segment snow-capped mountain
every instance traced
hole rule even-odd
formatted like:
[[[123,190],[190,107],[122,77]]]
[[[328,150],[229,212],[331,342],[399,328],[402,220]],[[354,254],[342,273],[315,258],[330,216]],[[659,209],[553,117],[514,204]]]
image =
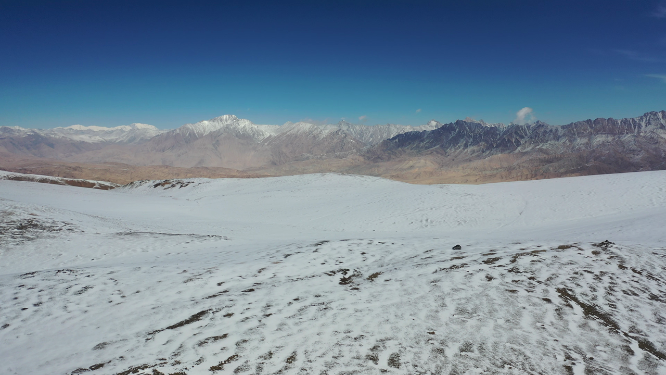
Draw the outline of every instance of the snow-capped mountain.
[[[433,120],[419,127],[390,124],[370,126],[345,122],[322,125],[304,121],[279,125],[259,125],[232,115],[226,115],[190,124],[168,131],[162,131],[150,125],[136,124],[111,128],[75,126],[44,130],[25,129],[17,127],[0,127],[0,153],[87,163],[116,162],[139,166],[158,165],[177,167],[218,167],[257,171],[263,175],[332,171],[394,176],[403,180],[432,180],[433,176],[444,176],[446,170],[476,161],[474,168],[482,176],[489,176],[485,171],[501,171],[493,180],[537,178],[661,169],[666,169],[666,111],[648,113],[634,118],[586,120],[560,126],[552,126],[540,121],[523,125],[492,124],[469,118],[446,124]]]
[[[240,119],[233,115],[224,115],[215,118],[181,126],[181,127],[171,131],[171,133],[178,134],[191,138],[199,138],[215,132],[231,134],[242,137],[250,137],[258,141],[260,141],[276,133],[279,126],[275,125],[257,125],[246,119]]]
[[[232,115],[224,115],[212,119],[184,125],[176,129],[162,133],[146,142],[131,149],[127,153],[119,152],[117,148],[111,150],[82,154],[69,160],[81,161],[92,160],[97,162],[112,161],[132,164],[139,163],[144,165],[162,164],[180,167],[204,166],[209,167],[224,166],[230,168],[241,169],[280,165],[296,161],[331,159],[339,159],[361,154],[363,150],[391,137],[408,131],[434,129],[434,125],[429,124],[419,127],[395,125],[377,125],[373,126],[345,123],[320,125],[302,121],[294,123],[288,122],[282,125],[259,125]]]
[[[50,129],[29,129],[18,127],[0,127],[0,151],[15,155],[63,160],[91,152],[103,150],[109,147],[129,147],[141,144],[164,132],[152,125],[133,123],[134,124],[114,127],[87,126],[75,125]],[[83,162],[94,161],[83,158]]]
[[[431,121],[427,124],[419,126],[410,126],[391,124],[369,126],[349,123],[350,122],[342,121],[337,124],[337,128],[358,139],[368,145],[375,145],[386,139],[392,138],[397,135],[412,131],[418,131],[433,130],[442,125],[435,121]]]
[[[152,125],[137,123],[133,124],[108,128],[107,127],[74,125],[62,128],[56,128],[51,130],[48,134],[62,137],[84,142],[100,142],[123,143],[127,144],[134,143],[138,143],[152,138],[164,132],[156,127]]]
[[[240,137],[249,137],[260,142],[279,135],[307,135],[321,139],[329,134],[340,131],[367,145],[373,145],[399,134],[410,131],[433,130],[440,123],[434,122],[420,126],[410,126],[390,124],[382,125],[371,125],[353,124],[343,120],[335,124],[315,124],[305,121],[295,122],[288,122],[282,125],[257,125],[246,119],[240,119],[233,115],[224,115],[212,119],[185,125],[172,131],[173,134],[179,134],[189,138],[200,138],[212,133],[217,135],[228,134]]]
[[[137,123],[114,127],[87,126],[77,125],[47,129],[27,129],[16,126],[12,127],[0,127],[0,136],[5,137],[24,137],[32,135],[36,135],[47,137],[67,139],[78,142],[97,143],[122,143],[126,144],[137,143],[150,139],[164,132],[152,125]]]

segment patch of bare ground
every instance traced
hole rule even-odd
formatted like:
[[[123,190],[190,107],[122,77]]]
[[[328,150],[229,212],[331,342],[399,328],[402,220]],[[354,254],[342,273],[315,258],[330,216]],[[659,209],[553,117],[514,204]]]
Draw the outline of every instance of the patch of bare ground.
[[[662,360],[666,360],[666,353],[662,352],[650,341],[641,337],[629,333],[622,330],[618,323],[613,318],[611,314],[603,310],[597,305],[585,302],[569,289],[563,288],[557,288],[557,292],[560,298],[565,302],[574,303],[580,307],[587,318],[594,319],[611,330],[628,338],[635,340],[637,343],[639,348]]]
[[[163,329],[159,329],[154,331],[149,332],[147,340],[149,340],[156,334],[165,330],[171,330],[182,327],[186,325],[194,323],[200,320],[211,312],[211,310],[204,310],[192,315],[186,319],[169,326]]]
[[[224,369],[224,366],[228,364],[238,360],[240,358],[239,355],[235,354],[225,359],[227,360],[222,361],[218,364],[210,367],[209,370],[214,372],[216,371],[220,371]]]
[[[0,170],[19,173],[101,181],[124,184],[140,180],[160,180],[194,178],[251,178],[295,175],[315,173],[342,173],[375,176],[415,184],[478,184],[569,177],[635,171],[608,161],[603,162],[594,155],[565,154],[561,155],[549,155],[536,152],[492,155],[479,160],[479,156],[442,155],[434,152],[429,154],[397,156],[387,161],[372,161],[358,155],[350,155],[338,158],[313,158],[244,169],[237,169],[221,167],[175,167],[167,165],[140,166],[120,163],[101,163],[95,164],[23,157],[5,153],[0,154]]]
[[[4,176],[2,179],[13,181],[35,182],[58,185],[63,185],[104,190],[110,190],[120,186],[117,184],[102,181],[97,181],[77,179],[73,179],[58,177],[38,176],[26,174],[15,174]]]
[[[140,180],[157,180],[195,178],[240,178],[265,177],[269,175],[254,172],[246,172],[230,168],[212,167],[199,167],[185,168],[162,165],[140,166],[118,163],[111,163],[95,164],[68,162],[48,159],[15,157],[14,155],[0,154],[0,170],[17,173],[50,176],[72,179],[79,179],[111,182],[115,184],[125,184]]]
[[[73,225],[69,223],[40,218],[34,214],[29,217],[15,217],[11,211],[0,211],[0,244],[17,243],[34,240],[46,234],[61,232],[74,232],[78,229]]]

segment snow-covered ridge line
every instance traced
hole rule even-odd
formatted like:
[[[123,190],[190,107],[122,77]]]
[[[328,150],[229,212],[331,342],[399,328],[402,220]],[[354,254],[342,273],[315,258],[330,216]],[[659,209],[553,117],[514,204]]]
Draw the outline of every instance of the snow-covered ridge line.
[[[287,122],[282,125],[257,125],[246,119],[240,119],[234,115],[224,115],[212,119],[184,125],[168,133],[179,134],[190,137],[203,137],[211,133],[222,132],[251,138],[258,142],[269,141],[273,138],[288,135],[308,135],[320,139],[331,133],[338,132],[345,133],[367,144],[375,144],[399,134],[412,131],[432,130],[442,125],[435,121],[420,126],[398,125],[394,124],[374,125],[353,124],[343,120],[335,124],[315,124],[307,121]]]
[[[349,135],[368,145],[373,145],[401,134],[414,131],[431,131],[446,125],[433,119],[424,125],[415,126],[391,124],[379,125],[373,125],[353,124],[343,120],[335,124],[315,124],[305,121],[295,122],[288,122],[282,125],[257,125],[246,119],[240,119],[234,115],[224,115],[212,119],[185,125],[170,132],[177,133],[187,136],[202,137],[212,133],[222,132],[251,138],[258,142],[269,141],[274,138],[283,135],[299,135],[304,134],[321,139],[332,132],[341,132]],[[600,118],[593,120],[580,121],[565,125],[562,128],[587,124],[592,127],[609,125],[614,126],[628,127],[649,131],[661,129],[666,125],[666,112],[648,112],[638,117],[620,119],[606,118]],[[453,125],[462,122],[479,124],[486,128],[493,128],[506,129],[513,125],[506,125],[502,123],[487,123],[482,120],[475,120],[468,117],[449,124]],[[537,121],[530,124],[520,125],[524,128],[529,129],[536,127],[551,126],[541,121]],[[560,129],[560,125],[552,128]]]
[[[141,143],[162,134],[180,135],[190,138],[200,138],[212,134],[228,134],[238,137],[250,138],[256,142],[269,142],[273,139],[285,135],[305,135],[319,139],[335,132],[346,134],[368,145],[373,145],[401,134],[416,131],[431,131],[446,125],[455,126],[459,124],[478,124],[486,128],[497,128],[501,130],[517,127],[526,130],[548,127],[560,132],[569,127],[586,127],[590,128],[615,127],[630,129],[636,132],[645,131],[653,131],[662,132],[666,124],[666,111],[648,112],[641,116],[620,119],[606,118],[590,119],[561,126],[552,126],[540,121],[524,125],[507,125],[500,123],[487,123],[482,120],[475,120],[468,117],[463,120],[445,124],[432,120],[423,125],[417,126],[391,124],[375,125],[353,124],[343,120],[335,124],[315,124],[307,121],[289,122],[282,125],[263,125],[255,124],[247,119],[241,119],[234,115],[227,114],[207,120],[187,124],[172,130],[160,130],[154,126],[140,123],[110,127],[74,125],[49,129],[29,129],[16,126],[10,127],[6,126],[0,127],[0,136],[16,137],[37,136],[51,137],[91,143]]]
[[[68,139],[76,141],[92,143],[101,143],[105,142],[114,143],[135,143],[145,141],[165,132],[152,125],[138,123],[134,123],[130,125],[124,125],[111,127],[72,125],[67,127],[59,127],[51,129],[34,129],[24,128],[16,126],[12,127],[0,127],[0,136],[20,137],[37,136],[48,137],[62,139]]]
[[[68,129],[86,131],[108,131],[121,130],[128,131],[132,129],[144,129],[156,131],[159,131],[159,129],[152,125],[139,123],[133,123],[129,125],[122,125],[114,127],[90,126],[77,125],[73,125],[65,127],[58,127],[53,129]]]
[[[104,190],[110,190],[121,186],[122,185],[104,181],[100,181],[68,178],[29,174],[18,173],[5,171],[0,170],[0,180],[22,181],[52,184],[59,185],[67,185],[71,186]]]

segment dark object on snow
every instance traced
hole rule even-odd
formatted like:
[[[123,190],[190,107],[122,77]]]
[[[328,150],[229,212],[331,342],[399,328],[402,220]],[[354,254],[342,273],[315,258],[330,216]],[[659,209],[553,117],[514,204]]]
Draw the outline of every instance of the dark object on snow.
[[[594,243],[591,245],[602,248],[606,250],[611,246],[615,244],[614,243],[609,241],[610,240],[606,240],[599,243]]]
[[[456,245],[451,249],[456,250],[460,250],[462,249],[461,245]]]

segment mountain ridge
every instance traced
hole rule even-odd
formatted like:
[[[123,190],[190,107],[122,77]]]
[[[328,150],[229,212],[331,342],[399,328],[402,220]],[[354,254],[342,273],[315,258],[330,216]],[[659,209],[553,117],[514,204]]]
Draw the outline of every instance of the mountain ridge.
[[[465,177],[464,182],[484,182],[508,179],[526,179],[645,170],[666,169],[666,111],[652,111],[637,117],[619,119],[601,118],[573,122],[565,125],[550,125],[540,121],[529,124],[490,124],[468,118],[445,124],[432,120],[422,126],[352,124],[345,121],[323,125],[304,121],[279,125],[259,125],[232,115],[225,115],[167,130],[161,130],[149,125],[136,124],[112,128],[74,126],[46,130],[0,127],[0,152],[24,157],[43,158],[79,163],[120,163],[139,166],[159,165],[183,168],[199,167],[232,169],[265,176],[319,172],[339,172],[381,176],[414,182],[448,182],[452,174]],[[133,138],[122,134],[134,134]]]

